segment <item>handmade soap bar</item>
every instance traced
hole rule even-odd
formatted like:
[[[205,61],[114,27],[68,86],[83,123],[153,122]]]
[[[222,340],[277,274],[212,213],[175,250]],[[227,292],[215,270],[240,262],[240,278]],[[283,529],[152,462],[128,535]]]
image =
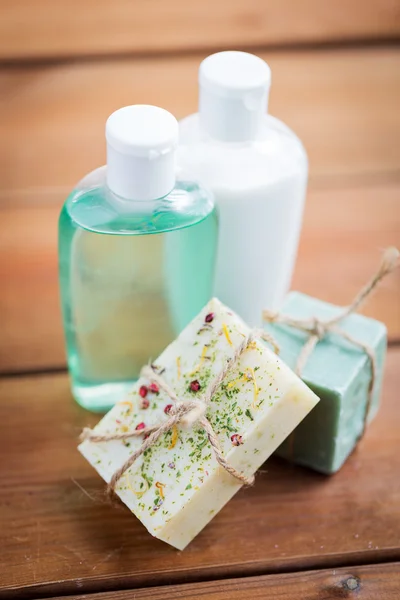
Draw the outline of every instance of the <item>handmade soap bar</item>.
[[[243,484],[219,465],[204,429],[196,423],[190,427],[178,426],[169,431],[151,447],[127,470],[118,482],[115,491],[123,501],[153,535],[182,550],[239,489]],[[248,476],[253,474],[318,402],[317,396],[261,341],[252,341],[228,373],[212,398],[206,414],[216,434],[225,458],[234,468]],[[232,358],[250,330],[238,316],[214,299],[205,308],[167,349],[161,354],[152,367],[175,391],[179,399],[185,402],[202,397],[208,386]],[[115,406],[97,425],[95,432],[124,431],[146,427],[165,422],[172,402],[164,392],[141,377],[127,398]],[[142,438],[132,438],[128,441],[84,442],[78,448],[105,481],[109,482],[113,474],[142,443]]]
[[[304,420],[278,450],[278,454],[296,463],[307,466],[326,474],[334,473],[340,468],[355,446],[363,431],[368,397],[368,389],[371,379],[371,363],[365,351],[335,334],[329,333],[317,345],[308,359],[302,373],[303,381],[320,397],[321,402]],[[368,422],[375,416],[378,408],[386,346],[386,328],[382,323],[358,314],[352,314],[340,323],[340,327],[358,341],[369,346],[375,352],[377,368],[371,406],[368,418]],[[297,292],[292,292],[287,297],[280,313],[299,319],[315,317],[328,320],[336,316],[342,309]],[[286,325],[278,324],[269,324],[264,327],[273,335],[281,347],[281,357],[290,367],[294,368],[301,350],[307,338],[306,334]]]

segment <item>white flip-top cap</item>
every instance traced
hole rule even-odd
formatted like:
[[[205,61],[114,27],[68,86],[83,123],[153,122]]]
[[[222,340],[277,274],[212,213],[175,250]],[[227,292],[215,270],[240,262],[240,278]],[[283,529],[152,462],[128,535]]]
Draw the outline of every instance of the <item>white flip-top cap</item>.
[[[155,106],[145,105],[134,105],[122,108],[111,114],[106,123],[107,157],[107,186],[116,194],[126,199],[137,200],[153,200],[167,195],[173,188],[175,183],[174,152],[178,142],[178,123],[174,116],[164,109]]]
[[[208,57],[201,63],[199,73],[199,114],[202,127],[213,137],[222,141],[233,142],[250,140],[255,137],[263,116],[267,109],[269,91],[271,80],[271,72],[267,63],[257,56],[248,53],[236,51],[227,51],[214,54]]]

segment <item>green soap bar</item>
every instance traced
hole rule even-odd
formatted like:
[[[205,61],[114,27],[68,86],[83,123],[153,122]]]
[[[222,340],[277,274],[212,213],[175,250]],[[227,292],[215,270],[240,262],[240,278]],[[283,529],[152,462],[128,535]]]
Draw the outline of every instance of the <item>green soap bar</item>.
[[[308,360],[302,374],[303,381],[322,399],[296,429],[293,436],[285,441],[277,450],[278,455],[326,474],[330,474],[338,471],[354,448],[363,430],[365,412],[367,407],[368,391],[371,375],[370,361],[363,350],[335,334],[329,334],[319,342]],[[387,340],[386,327],[382,323],[358,314],[352,314],[340,323],[340,327],[359,341],[370,346],[376,355],[377,370],[371,407],[368,422],[374,418],[378,410]],[[281,310],[282,314],[295,318],[304,319],[315,317],[325,320],[336,316],[342,309],[338,307],[297,292],[291,292],[286,298]],[[274,336],[281,348],[281,358],[294,370],[301,349],[307,338],[306,334],[286,325],[268,324],[264,327]]]

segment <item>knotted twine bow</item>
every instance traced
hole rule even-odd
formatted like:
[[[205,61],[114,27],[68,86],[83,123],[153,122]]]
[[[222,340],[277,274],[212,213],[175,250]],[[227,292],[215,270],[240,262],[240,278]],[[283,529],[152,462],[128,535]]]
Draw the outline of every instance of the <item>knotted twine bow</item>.
[[[310,319],[295,319],[280,313],[274,313],[267,310],[263,310],[263,320],[267,322],[285,324],[308,334],[308,338],[301,350],[296,363],[295,371],[300,377],[309,358],[317,344],[329,333],[334,333],[362,349],[368,356],[371,367],[371,376],[369,384],[367,404],[364,419],[364,425],[361,438],[365,431],[372,401],[376,375],[376,359],[374,351],[370,346],[358,340],[338,326],[345,318],[356,311],[383,279],[397,267],[400,254],[396,247],[389,247],[384,252],[380,266],[374,275],[358,293],[351,304],[345,308],[334,318],[327,320],[319,319],[315,317]]]
[[[228,463],[223,455],[218,438],[205,414],[214,394],[229,372],[237,363],[239,359],[251,342],[258,338],[270,343],[274,349],[275,353],[279,353],[279,348],[272,336],[262,330],[252,330],[235,350],[234,356],[229,360],[221,371],[209,385],[201,399],[186,401],[180,401],[175,392],[163,378],[147,365],[142,368],[141,375],[158,385],[172,401],[173,405],[168,414],[168,419],[163,423],[139,430],[134,430],[122,433],[100,434],[86,427],[80,436],[81,440],[88,440],[96,443],[114,440],[123,440],[133,437],[144,435],[145,437],[141,445],[112,476],[107,488],[108,494],[112,494],[120,478],[145,451],[156,443],[158,439],[179,424],[189,427],[196,423],[205,430],[218,463],[230,474],[246,485],[254,484],[254,476],[247,477]]]

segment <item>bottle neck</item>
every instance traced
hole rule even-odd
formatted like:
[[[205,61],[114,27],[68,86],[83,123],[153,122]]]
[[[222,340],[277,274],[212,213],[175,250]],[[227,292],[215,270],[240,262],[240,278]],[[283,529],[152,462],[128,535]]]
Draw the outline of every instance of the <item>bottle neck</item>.
[[[169,194],[175,185],[175,175],[174,152],[156,153],[150,157],[145,156],[141,157],[124,154],[107,144],[107,187],[116,195],[125,200],[146,201],[153,201]]]

